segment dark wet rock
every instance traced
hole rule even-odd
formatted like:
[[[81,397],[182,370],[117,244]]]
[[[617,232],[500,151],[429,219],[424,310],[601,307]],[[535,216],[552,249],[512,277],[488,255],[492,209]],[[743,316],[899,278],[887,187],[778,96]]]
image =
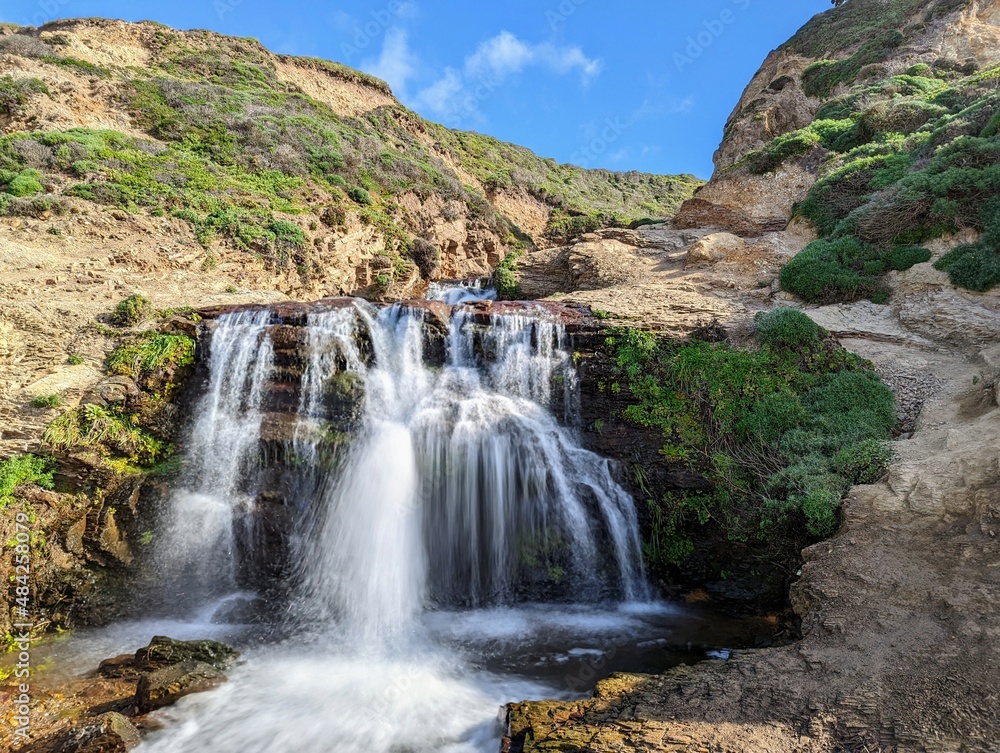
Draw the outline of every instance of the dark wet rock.
[[[108,678],[136,678],[141,675],[141,670],[137,664],[134,654],[123,654],[118,656],[103,660],[99,665],[97,671],[100,676]]]
[[[139,713],[146,713],[172,704],[184,696],[213,689],[226,681],[227,677],[224,673],[209,664],[199,661],[184,661],[156,670],[140,678],[137,688],[135,700]]]
[[[108,712],[94,718],[85,720],[70,728],[32,743],[19,749],[17,753],[124,753],[136,747],[141,741],[138,729],[122,714],[115,712]]]
[[[148,646],[136,652],[135,659],[144,666],[155,669],[190,661],[202,662],[216,669],[225,669],[233,665],[239,656],[239,652],[223,643],[211,640],[181,641],[162,636],[155,636]]]
[[[157,670],[186,662],[197,662],[206,664],[217,670],[225,669],[233,665],[239,656],[239,652],[223,643],[211,640],[181,641],[163,636],[155,636],[146,647],[141,648],[133,654],[125,654],[102,661],[98,668],[98,674],[110,678],[136,678]]]
[[[292,301],[264,304],[225,305],[204,308],[198,310],[198,314],[205,320],[216,320],[222,315],[250,311],[257,312],[267,310],[271,312],[276,323],[295,326],[305,326],[309,314],[321,313],[355,306],[357,299],[351,298],[327,298],[313,303],[305,303]]]

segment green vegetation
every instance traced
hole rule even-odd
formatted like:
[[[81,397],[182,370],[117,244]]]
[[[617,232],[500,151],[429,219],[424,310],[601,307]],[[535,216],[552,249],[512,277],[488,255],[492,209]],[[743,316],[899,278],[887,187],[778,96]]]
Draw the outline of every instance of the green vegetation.
[[[869,298],[881,303],[889,296],[882,277],[891,270],[902,271],[932,258],[924,242],[968,228],[984,234],[977,242],[958,247],[934,264],[947,272],[953,284],[975,291],[986,291],[1000,283],[1000,94],[997,89],[1000,67],[965,76],[945,60],[933,65],[914,65],[906,73],[859,85],[822,105],[813,124],[781,136],[743,160],[740,167],[759,173],[772,170],[788,159],[801,155],[816,155],[825,161],[822,175],[795,211],[815,225],[821,236],[786,266],[781,275],[782,288],[808,301],[823,303]],[[816,95],[829,94],[826,87]]]
[[[56,393],[52,394],[35,396],[31,401],[31,406],[38,409],[42,409],[59,407],[63,401],[61,395]]]
[[[406,258],[422,225],[399,200],[404,193],[442,201],[447,219],[461,215],[493,231],[513,248],[524,236],[495,210],[482,191],[509,190],[533,195],[553,210],[552,233],[566,239],[585,229],[669,215],[700,185],[692,176],[658,176],[589,171],[537,157],[529,151],[474,133],[455,132],[425,121],[394,103],[349,118],[278,77],[276,62],[317,70],[390,96],[386,83],[333,62],[273,56],[254,40],[229,38],[198,31],[179,33],[161,27],[153,30],[152,56],[146,68],[101,68],[58,54],[56,40],[43,41],[25,32],[0,38],[0,50],[68,68],[90,76],[112,77],[135,128],[151,138],[137,138],[118,132],[77,129],[53,132],[12,133],[0,138],[0,213],[38,216],[63,210],[59,203],[62,194],[126,210],[180,218],[189,223],[203,247],[220,241],[275,266],[293,265],[305,278],[320,268],[304,228],[319,229],[314,217],[299,222],[297,216],[314,211],[324,225],[344,229],[350,212],[385,235],[391,254]],[[2,79],[0,101],[19,108],[39,85]],[[455,165],[482,185],[467,186],[456,176]],[[41,195],[41,185],[60,186],[60,195]],[[37,171],[18,179],[12,191],[9,184],[25,170]],[[424,275],[430,267],[414,258]],[[210,255],[204,268],[212,269],[214,257]]]
[[[20,485],[33,484],[46,489],[53,489],[53,464],[50,458],[44,458],[29,454],[17,455],[0,462],[0,511],[16,501],[15,492]]]
[[[821,330],[815,322],[802,312],[792,309],[780,308],[770,312],[758,314],[755,321],[757,338],[762,344],[775,348],[796,348],[812,346],[818,342]]]
[[[167,366],[184,367],[194,363],[195,341],[186,335],[166,334],[148,332],[121,345],[108,357],[107,366],[110,372],[136,378]]]
[[[498,297],[503,300],[509,300],[516,299],[521,293],[520,281],[518,275],[517,261],[521,256],[523,252],[515,251],[507,255],[496,267],[493,277],[493,284],[497,291]]]
[[[111,317],[112,324],[119,327],[131,327],[136,326],[153,314],[152,302],[140,294],[133,294],[120,302],[116,307]]]
[[[140,426],[140,416],[136,414],[125,415],[119,409],[93,404],[87,404],[64,413],[47,428],[43,438],[46,444],[55,451],[71,451],[78,448],[109,449],[129,462],[144,466],[153,465],[171,451],[170,446],[154,436]]]
[[[67,359],[67,365],[80,365],[84,363],[84,359],[80,356],[76,354],[70,354]]]
[[[967,0],[850,0],[827,12],[815,17],[783,47],[807,57],[817,58],[845,51],[856,46],[863,46],[884,34],[886,29],[903,29],[909,19],[915,16],[924,21],[948,14],[965,6]]]
[[[695,341],[681,344],[658,340],[652,334],[626,329],[615,330],[608,342],[621,381],[604,387],[613,391],[627,389],[632,401],[624,416],[631,422],[660,430],[664,443],[660,453],[666,463],[683,465],[704,475],[712,483],[711,493],[674,493],[658,498],[649,490],[642,470],[635,481],[646,493],[650,528],[646,551],[652,566],[661,568],[680,562],[693,551],[692,535],[696,528],[713,525],[725,538],[765,550],[777,539],[823,537],[833,533],[842,496],[852,484],[873,482],[885,473],[891,454],[886,443],[896,422],[895,399],[866,363],[836,345],[809,318],[797,311],[781,309],[758,317],[755,332],[760,348],[743,350],[726,343]]]
[[[803,88],[808,97],[828,97],[837,85],[853,83],[862,69],[866,66],[883,60],[891,50],[900,46],[905,39],[899,31],[881,32],[863,44],[858,51],[846,58],[838,60],[823,60],[808,66],[803,73]]]
[[[453,131],[433,124],[426,125],[453,154],[458,163],[472,174],[490,191],[507,190],[522,191],[553,207],[545,234],[548,240],[558,243],[568,242],[581,234],[605,227],[624,227],[635,221],[647,223],[672,216],[680,205],[701,185],[701,181],[689,175],[658,176],[634,172],[616,173],[604,170],[587,170],[571,165],[561,165],[550,159],[540,158],[528,150],[477,133]]]
[[[36,78],[24,78],[16,79],[8,74],[0,78],[0,115],[13,116],[20,114],[33,96],[40,94],[50,95],[50,91],[44,82]]]

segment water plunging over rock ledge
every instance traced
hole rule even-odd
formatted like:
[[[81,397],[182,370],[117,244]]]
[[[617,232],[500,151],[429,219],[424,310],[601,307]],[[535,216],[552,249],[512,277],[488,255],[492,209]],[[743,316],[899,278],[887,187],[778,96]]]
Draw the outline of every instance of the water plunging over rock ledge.
[[[162,545],[173,568],[190,575],[183,562],[202,567],[221,551],[232,551],[232,562],[211,564],[217,572],[234,572],[239,586],[296,583],[300,607],[314,616],[357,614],[362,630],[399,629],[425,606],[481,606],[530,599],[573,601],[646,598],[637,518],[631,497],[615,482],[608,462],[580,447],[566,423],[575,417],[576,377],[567,339],[595,325],[588,310],[552,304],[478,302],[454,306],[432,301],[403,302],[380,310],[356,299],[331,299],[313,303],[203,310],[211,345],[206,370],[207,389],[196,417],[189,451],[196,453],[172,502],[174,522]]]

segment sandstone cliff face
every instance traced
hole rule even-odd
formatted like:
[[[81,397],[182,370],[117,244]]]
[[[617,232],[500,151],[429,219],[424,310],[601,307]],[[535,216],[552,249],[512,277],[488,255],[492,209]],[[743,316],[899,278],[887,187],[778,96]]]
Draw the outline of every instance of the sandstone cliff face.
[[[712,179],[677,216],[684,226],[703,224],[706,219],[744,235],[786,224],[795,202],[802,200],[818,176],[819,161],[813,160],[783,165],[778,171],[758,176],[740,168],[741,160],[778,137],[811,124],[826,99],[807,95],[803,85],[803,71],[818,60],[843,60],[855,54],[876,34],[889,29],[899,31],[906,41],[878,55],[878,61],[861,68],[858,83],[900,73],[917,64],[948,60],[955,64],[985,69],[1000,62],[1000,4],[992,0],[909,2],[905,0],[853,0],[814,19],[787,43],[770,54],[752,79],[726,123],[722,142],[714,157],[716,172]],[[862,21],[872,27],[869,33],[861,31]],[[848,90],[843,84],[834,94]]]

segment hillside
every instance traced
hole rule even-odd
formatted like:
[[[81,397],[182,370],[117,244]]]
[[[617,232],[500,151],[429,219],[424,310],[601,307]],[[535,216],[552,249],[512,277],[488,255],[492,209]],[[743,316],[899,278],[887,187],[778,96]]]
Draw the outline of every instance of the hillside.
[[[406,262],[414,262],[423,278],[485,273],[510,249],[587,229],[670,215],[697,183],[693,178],[588,171],[539,158],[527,150],[473,133],[455,132],[428,122],[401,106],[383,82],[335,63],[272,54],[254,40],[228,38],[207,32],[176,32],[156,24],[89,20],[56,22],[38,30],[4,28],[0,40],[2,87],[0,182],[4,187],[3,212],[11,216],[61,212],[70,196],[140,214],[177,217],[189,223],[210,262],[218,241],[278,267],[293,265],[304,279],[312,278],[338,259],[327,251],[330,243],[366,227],[395,264],[390,287],[407,279]],[[364,276],[342,283],[342,293],[368,288],[373,281]]]
[[[528,150],[475,133],[454,131],[424,120],[398,103],[385,83],[336,63],[271,54],[254,40],[229,38],[203,31],[178,32],[158,24],[88,19],[54,22],[38,30],[0,26],[0,255],[6,274],[0,285],[0,393],[9,428],[0,439],[0,449],[23,449],[35,441],[48,414],[25,407],[34,393],[76,388],[94,378],[111,343],[92,324],[126,296],[141,292],[158,308],[350,294],[389,299],[418,295],[428,280],[487,274],[509,253],[564,241],[589,230],[670,215],[699,183],[692,177],[589,171],[538,157]],[[85,363],[67,369],[67,356],[79,356]]]

